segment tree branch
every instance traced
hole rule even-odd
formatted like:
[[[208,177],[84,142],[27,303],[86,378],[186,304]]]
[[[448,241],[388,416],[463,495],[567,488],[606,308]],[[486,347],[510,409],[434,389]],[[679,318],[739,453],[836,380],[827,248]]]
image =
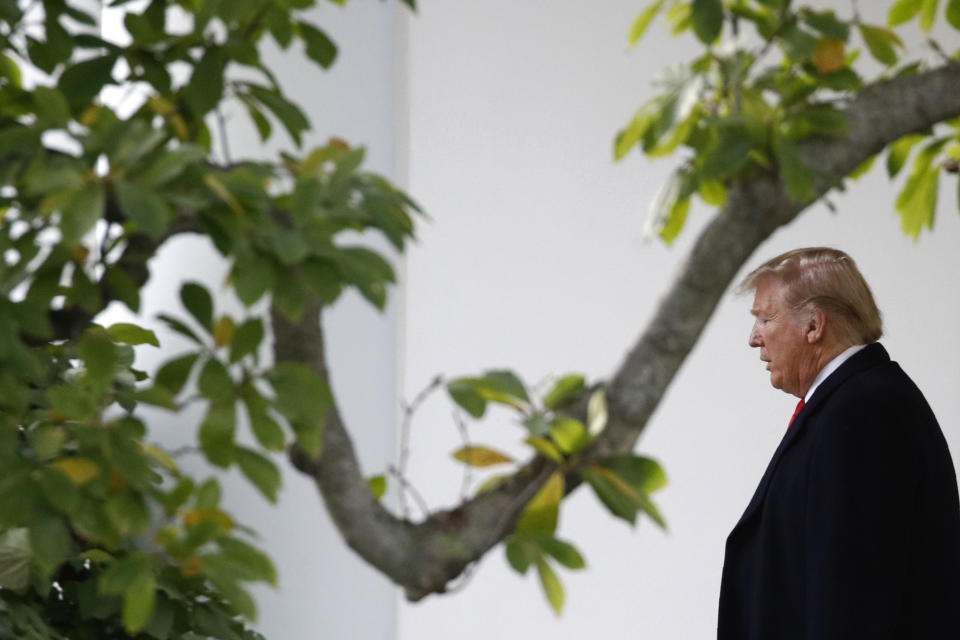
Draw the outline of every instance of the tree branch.
[[[367,486],[350,439],[336,407],[327,412],[323,452],[314,459],[295,447],[289,453],[295,468],[313,477],[334,520],[348,544],[365,559],[404,588],[410,600],[445,591],[447,583],[510,533],[524,508],[556,467],[544,458],[534,458],[507,481],[451,510],[436,512],[420,523],[398,518],[382,507]],[[697,341],[727,287],[754,250],[779,227],[790,222],[811,203],[792,202],[777,175],[767,172],[732,184],[725,206],[702,232],[647,327],[607,385],[610,418],[605,432],[584,458],[597,459],[616,452],[630,451],[683,361]],[[848,136],[804,141],[799,148],[813,175],[818,198],[836,185],[835,177],[845,175],[901,136],[926,129],[943,120],[960,115],[960,65],[951,65],[931,71],[879,83],[864,90],[845,110],[851,127]],[[328,380],[319,318],[321,304],[311,299],[301,322],[294,324],[273,310],[276,361],[291,360],[306,363]]]

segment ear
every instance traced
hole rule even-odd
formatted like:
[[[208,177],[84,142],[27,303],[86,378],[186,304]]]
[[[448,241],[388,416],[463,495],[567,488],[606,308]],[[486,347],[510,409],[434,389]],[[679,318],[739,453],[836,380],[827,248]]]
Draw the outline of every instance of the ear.
[[[804,326],[806,340],[810,344],[815,344],[824,339],[826,329],[827,317],[822,309],[814,308],[809,311],[806,325]]]

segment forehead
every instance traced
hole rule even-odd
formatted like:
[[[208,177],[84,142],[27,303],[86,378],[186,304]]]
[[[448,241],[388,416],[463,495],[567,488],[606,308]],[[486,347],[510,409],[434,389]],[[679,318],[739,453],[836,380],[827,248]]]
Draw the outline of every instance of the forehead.
[[[761,313],[769,314],[777,312],[784,307],[784,285],[780,281],[773,278],[764,278],[759,282],[755,292],[753,305],[750,312],[754,315]]]

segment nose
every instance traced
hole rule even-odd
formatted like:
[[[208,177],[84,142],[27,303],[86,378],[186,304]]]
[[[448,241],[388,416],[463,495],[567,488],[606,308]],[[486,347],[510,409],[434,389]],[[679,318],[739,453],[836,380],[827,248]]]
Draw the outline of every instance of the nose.
[[[761,347],[762,345],[761,339],[756,324],[754,324],[749,334],[748,343],[750,347]]]

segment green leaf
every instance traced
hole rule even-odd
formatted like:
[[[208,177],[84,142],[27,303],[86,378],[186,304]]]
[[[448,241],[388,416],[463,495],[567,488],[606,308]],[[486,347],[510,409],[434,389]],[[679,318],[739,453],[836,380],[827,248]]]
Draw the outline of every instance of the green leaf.
[[[825,37],[842,42],[846,42],[849,36],[849,25],[845,22],[838,19],[832,10],[818,12],[816,11],[807,11],[802,13],[804,23],[817,31]]]
[[[582,569],[586,567],[585,561],[580,553],[573,545],[558,539],[551,535],[543,534],[534,534],[528,536],[541,550],[558,561],[562,565],[571,569]]]
[[[516,529],[517,533],[541,533],[552,534],[557,528],[559,513],[559,504],[563,498],[565,485],[563,475],[559,472],[554,472],[524,510],[518,522]]]
[[[277,492],[281,485],[281,477],[280,472],[276,465],[267,458],[251,450],[238,446],[233,452],[235,461],[248,479],[270,502],[276,502]]]
[[[857,180],[868,172],[874,164],[877,158],[877,154],[874,154],[864,161],[856,168],[850,172],[849,177],[853,180]]]
[[[368,486],[375,497],[379,500],[385,495],[387,488],[387,479],[385,475],[381,474],[367,478]]]
[[[30,567],[33,554],[29,537],[29,529],[22,527],[9,529],[0,534],[0,588],[16,590],[25,588],[29,583]]]
[[[493,449],[486,447],[473,445],[461,447],[452,454],[455,459],[473,467],[486,467],[513,462],[513,459],[509,456]]]
[[[70,246],[79,243],[85,234],[92,229],[95,224],[103,215],[105,203],[105,198],[102,185],[97,181],[86,185],[74,192],[68,203],[64,209],[60,227],[65,242]]]
[[[545,409],[554,409],[583,391],[585,384],[584,376],[577,374],[569,374],[560,378],[547,393],[543,401]]]
[[[211,296],[207,289],[201,284],[196,282],[188,282],[181,287],[180,292],[180,299],[183,305],[197,321],[204,328],[211,333],[213,332],[213,301]]]
[[[234,383],[232,378],[223,363],[215,358],[209,358],[202,368],[198,381],[198,390],[202,396],[213,399],[219,399],[230,397],[234,391]]]
[[[615,473],[640,493],[652,493],[666,486],[667,482],[666,474],[658,462],[650,458],[631,454],[619,454],[603,459],[602,466]]]
[[[74,111],[78,111],[90,103],[105,85],[112,81],[112,70],[118,59],[118,54],[110,54],[92,59],[68,66],[64,71],[59,80],[58,87]]]
[[[33,97],[37,110],[37,115],[48,122],[54,128],[65,127],[70,117],[70,107],[63,95],[59,90],[43,86],[39,86],[34,90]]]
[[[960,0],[949,0],[946,10],[946,19],[949,24],[956,29],[960,31]]]
[[[586,429],[582,422],[578,420],[564,416],[560,416],[553,419],[550,426],[550,434],[553,441],[561,451],[567,454],[575,453],[580,450],[589,443],[589,437]]]
[[[231,273],[232,282],[237,295],[244,305],[249,306],[258,301],[268,290],[274,287],[276,280],[276,273],[272,261],[253,251],[236,255],[234,266]]]
[[[207,49],[201,59],[195,66],[189,82],[185,88],[184,93],[186,99],[196,117],[200,118],[217,106],[223,96],[225,63],[221,50],[217,48],[212,47]]]
[[[897,175],[905,164],[910,152],[915,145],[927,137],[921,134],[910,134],[899,139],[889,146],[887,161],[887,169],[889,177],[893,178]]]
[[[904,23],[912,19],[919,13],[924,1],[925,0],[896,0],[888,12],[888,24],[891,26],[896,26]]]
[[[565,597],[563,587],[557,576],[549,566],[545,559],[541,558],[537,560],[538,574],[545,594],[554,612],[558,615],[562,612]]]
[[[105,275],[107,282],[114,297],[125,304],[129,309],[135,313],[139,313],[140,302],[139,287],[132,277],[121,267],[115,266],[111,266],[106,269]]]
[[[718,180],[700,180],[698,184],[698,192],[701,198],[707,204],[716,207],[721,207],[725,203],[727,193],[726,188],[722,182]]]
[[[448,393],[454,402],[475,418],[479,418],[483,416],[485,412],[487,402],[485,398],[477,391],[473,385],[463,379],[460,379],[449,382],[446,387]]]
[[[238,361],[248,355],[256,355],[258,349],[264,337],[264,329],[262,320],[258,318],[250,318],[242,323],[235,331],[230,346],[230,362],[233,363]]]
[[[634,489],[611,470],[601,467],[588,467],[580,471],[580,475],[591,487],[602,503],[610,510],[612,514],[625,520],[634,525],[637,513],[640,507],[640,497]]]
[[[342,281],[336,269],[326,261],[308,260],[302,264],[302,273],[304,282],[328,305],[332,304],[339,296],[342,291]]]
[[[186,324],[175,318],[166,314],[158,314],[158,318],[170,327],[174,331],[188,338],[199,345],[203,346],[203,342]]]
[[[310,368],[302,363],[290,362],[281,362],[276,365],[274,372],[269,378],[276,395],[274,404],[281,413],[294,422],[322,424],[325,420],[327,410],[333,406],[332,397],[326,382]]]
[[[562,454],[552,442],[541,436],[530,436],[524,441],[531,446],[539,453],[545,457],[559,463],[564,459]]]
[[[778,133],[774,138],[774,150],[779,166],[781,177],[785,184],[790,198],[796,202],[803,203],[810,201],[816,196],[810,172],[800,156],[796,144],[788,137]]]
[[[301,280],[298,274],[291,270],[278,270],[272,298],[273,305],[281,311],[292,323],[299,323],[306,309],[306,298]]]
[[[333,42],[325,33],[314,26],[306,22],[300,21],[297,24],[299,34],[306,46],[306,52],[309,57],[326,69],[330,67],[336,58],[337,52],[337,47]]]
[[[37,512],[30,524],[30,543],[37,566],[44,572],[49,574],[56,570],[67,558],[70,551],[71,540],[69,531],[63,520],[58,514],[44,509]]]
[[[716,40],[720,33],[723,22],[723,5],[722,0],[693,0],[692,7],[692,22],[694,31],[699,39],[705,44],[710,45]]]
[[[154,332],[132,323],[115,323],[108,328],[107,332],[114,341],[132,345],[149,344],[157,347],[161,346]]]
[[[722,180],[735,174],[747,163],[754,145],[745,127],[725,127],[721,132],[704,150],[697,159],[701,179],[712,180]]]
[[[631,47],[636,45],[648,28],[650,24],[656,15],[663,7],[665,0],[658,0],[651,4],[636,18],[631,27],[628,40]]]
[[[934,23],[939,5],[939,0],[924,0],[921,9],[920,22],[921,28],[925,31],[930,31]]]
[[[241,391],[251,423],[251,427],[259,443],[268,450],[281,451],[285,448],[286,442],[283,430],[277,422],[271,418],[268,411],[269,407],[267,401],[251,383],[247,382],[243,387]]]
[[[309,128],[309,121],[300,108],[283,97],[279,92],[253,84],[247,84],[248,89],[253,97],[269,109],[277,118],[286,129],[297,146],[301,146],[301,133]]]
[[[209,461],[214,465],[226,468],[234,459],[234,439],[236,423],[235,406],[232,397],[227,399],[211,402],[207,413],[200,427],[198,435],[201,447]]]
[[[124,591],[122,616],[124,627],[128,633],[133,634],[144,628],[149,622],[153,615],[156,602],[156,579],[150,568],[141,571],[131,585]]]
[[[897,62],[898,56],[894,48],[894,45],[896,36],[888,29],[861,24],[858,25],[862,37],[872,56],[877,60],[887,66],[891,66]]]
[[[491,370],[485,372],[482,380],[485,387],[496,392],[508,394],[513,397],[529,403],[530,399],[523,383],[518,376],[509,370]]]
[[[157,191],[132,182],[125,181],[116,184],[115,189],[119,205],[125,216],[136,224],[138,230],[154,238],[161,236],[166,230],[174,215],[172,208],[160,195]]]
[[[226,559],[230,561],[234,566],[241,569],[240,573],[243,580],[251,580],[262,581],[275,586],[277,585],[277,572],[273,563],[267,555],[247,543],[233,537],[221,537],[218,542]]]
[[[121,595],[131,587],[140,577],[144,573],[150,571],[150,558],[145,553],[137,552],[120,558],[108,565],[98,579],[99,592],[104,595]]]
[[[522,575],[526,573],[532,563],[536,561],[537,555],[535,548],[519,536],[512,536],[505,542],[505,551],[508,562],[513,569]]]
[[[155,376],[156,384],[160,385],[166,388],[174,395],[178,394],[182,389],[191,371],[199,356],[197,353],[192,353],[172,359],[163,364],[157,372]]]

